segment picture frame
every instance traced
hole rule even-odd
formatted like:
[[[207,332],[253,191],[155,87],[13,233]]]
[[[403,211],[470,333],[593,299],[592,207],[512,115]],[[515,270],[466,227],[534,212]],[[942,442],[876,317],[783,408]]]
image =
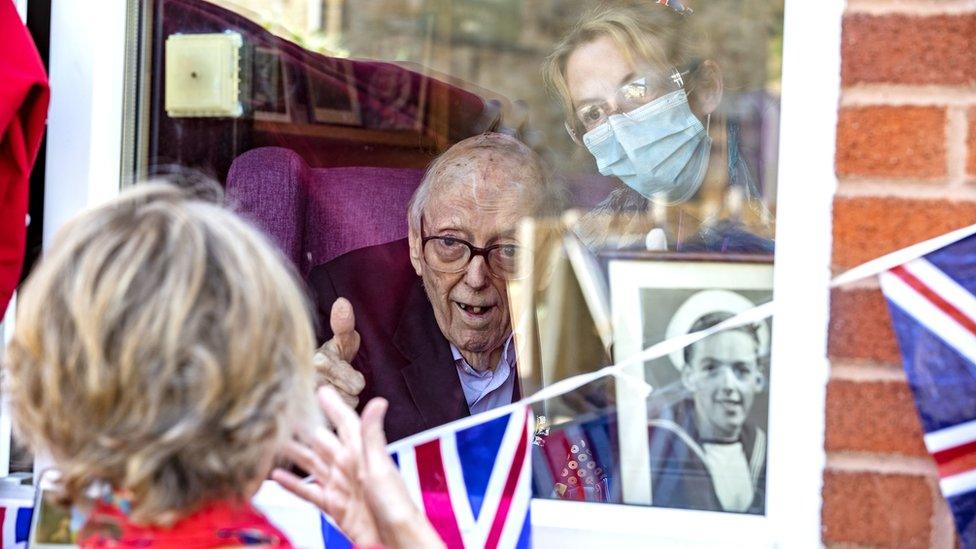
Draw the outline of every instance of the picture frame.
[[[596,256],[590,253],[571,229],[578,218],[572,212],[559,219],[522,219],[518,230],[519,240],[524,251],[520,258],[520,277],[508,283],[507,288],[517,353],[522,394],[532,394],[552,384],[572,376],[590,372],[609,363],[613,341],[607,285]],[[536,413],[549,419],[574,417],[580,410],[568,408],[562,398],[538,403]]]
[[[362,118],[357,87],[352,65],[348,60],[339,58],[325,58],[321,64],[307,64],[308,101],[310,117],[314,123],[354,126],[362,126]]]
[[[717,254],[674,254],[655,252],[608,255],[607,260],[614,339],[614,362],[618,363],[661,341],[703,329],[699,321],[708,318],[724,319],[771,300],[773,285],[773,264],[771,256],[741,256]],[[625,503],[672,507],[668,501],[654,501],[652,495],[652,434],[655,414],[671,410],[696,400],[685,380],[683,369],[689,367],[682,350],[646,363],[629,366],[627,373],[647,381],[652,387],[651,397],[624,383],[618,383],[616,391],[622,496]],[[768,319],[754,328],[754,360],[763,377],[747,404],[743,398],[734,414],[744,414],[751,433],[768,433],[768,402],[769,356],[772,322]],[[755,485],[756,494],[765,494],[765,441],[763,437],[760,457],[750,448],[743,451],[763,462],[749,466],[762,468],[762,486]],[[764,514],[766,502],[762,501],[741,512]],[[674,506],[722,512],[705,505],[696,508],[693,503]],[[687,415],[702,423],[696,411]]]
[[[364,82],[365,95],[369,97],[369,108],[365,109],[363,124],[367,127],[373,129],[419,132],[424,131],[430,81],[433,77],[430,69],[418,64],[406,62],[392,63],[385,62],[374,64]]]
[[[281,52],[276,48],[261,46],[256,46],[253,51],[252,64],[251,102],[254,120],[281,122],[292,122],[292,78],[282,60]]]

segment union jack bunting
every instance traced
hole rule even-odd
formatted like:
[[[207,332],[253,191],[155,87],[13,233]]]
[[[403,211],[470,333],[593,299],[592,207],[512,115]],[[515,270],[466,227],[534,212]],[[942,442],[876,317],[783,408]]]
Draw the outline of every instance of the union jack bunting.
[[[2,536],[0,536],[0,549],[26,548],[29,534],[32,514],[32,502],[0,499],[0,522],[2,522]]]
[[[880,285],[887,299],[906,372],[925,433],[925,445],[937,464],[941,491],[950,505],[963,547],[976,547],[976,294],[976,234],[880,274]]]
[[[452,549],[493,548],[530,548],[531,451],[532,421],[531,413],[527,406],[498,417],[479,422],[477,416],[430,431],[391,445],[390,449],[413,500],[422,509],[448,547]],[[322,532],[326,548],[347,547],[349,543],[326,517],[322,518]]]

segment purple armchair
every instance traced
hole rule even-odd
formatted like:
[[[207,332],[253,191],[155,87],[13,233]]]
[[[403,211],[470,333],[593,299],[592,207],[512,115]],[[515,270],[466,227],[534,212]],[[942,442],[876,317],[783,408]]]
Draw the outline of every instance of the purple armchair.
[[[409,200],[422,179],[422,170],[366,167],[310,168],[300,156],[287,148],[264,147],[247,151],[236,158],[229,170],[226,187],[227,200],[233,209],[256,223],[297,267],[304,277],[311,268],[355,249],[397,240],[407,236],[406,212]]]

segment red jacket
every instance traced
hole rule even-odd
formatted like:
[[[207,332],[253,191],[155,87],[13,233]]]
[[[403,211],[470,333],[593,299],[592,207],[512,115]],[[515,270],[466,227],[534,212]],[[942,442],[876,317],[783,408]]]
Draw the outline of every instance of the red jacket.
[[[0,66],[0,319],[6,310],[10,298],[19,280],[25,251],[26,221],[30,172],[36,158],[45,126],[49,97],[49,88],[43,65],[33,41],[15,9],[13,2],[0,0]]]
[[[115,505],[100,500],[95,506],[77,537],[77,545],[86,549],[115,548],[156,548],[207,549],[259,545],[263,548],[276,548],[289,549],[293,547],[285,535],[252,505],[225,500],[209,502],[168,528],[156,526],[140,526],[130,521],[126,512]]]

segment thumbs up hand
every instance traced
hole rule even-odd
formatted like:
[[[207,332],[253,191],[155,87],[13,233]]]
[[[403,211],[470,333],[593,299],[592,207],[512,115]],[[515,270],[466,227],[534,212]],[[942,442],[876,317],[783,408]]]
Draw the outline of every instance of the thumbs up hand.
[[[316,351],[313,360],[316,370],[319,386],[332,386],[350,407],[355,408],[359,400],[359,395],[365,387],[365,377],[350,365],[360,347],[360,336],[355,329],[355,317],[351,303],[344,298],[340,298],[333,304],[330,315],[330,325],[334,336]]]

